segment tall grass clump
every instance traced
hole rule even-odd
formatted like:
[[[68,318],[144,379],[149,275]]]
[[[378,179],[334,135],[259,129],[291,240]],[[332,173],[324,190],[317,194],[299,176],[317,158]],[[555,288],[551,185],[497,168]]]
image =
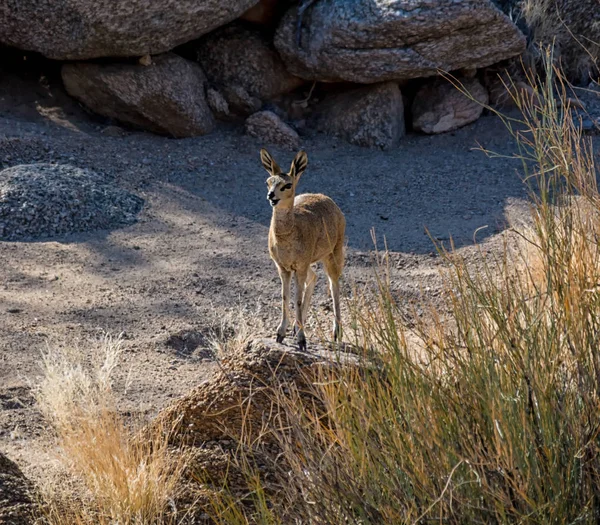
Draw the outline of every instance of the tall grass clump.
[[[43,379],[37,391],[37,398],[42,411],[54,427],[67,466],[74,470],[84,481],[89,493],[75,497],[67,503],[65,495],[61,495],[58,502],[49,502],[46,508],[46,521],[55,525],[70,523],[92,523],[141,525],[172,522],[167,505],[174,495],[182,476],[184,465],[182,457],[173,454],[168,448],[169,431],[157,431],[151,436],[143,436],[135,431],[118,412],[112,386],[112,376],[120,360],[121,340],[107,337],[103,341],[100,359],[89,368],[83,365],[80,354],[72,350],[48,349],[43,355]]]
[[[366,366],[335,377],[323,377],[314,388],[326,411],[313,412],[279,396],[286,423],[279,431],[285,492],[273,500],[271,515],[238,506],[234,513],[232,499],[214,509],[215,516],[228,510],[231,523],[351,523],[362,524],[443,523],[597,523],[600,518],[600,252],[598,237],[600,199],[591,142],[583,137],[572,118],[563,77],[547,55],[546,77],[532,84],[533,91],[514,95],[522,116],[517,121],[501,117],[518,144],[526,183],[531,187],[531,225],[508,235],[504,251],[476,271],[456,252],[441,252],[446,261],[445,309],[443,313],[433,310],[416,324],[416,346],[404,326],[402,311],[391,295],[384,265],[375,271],[378,291],[374,299],[366,296],[353,298],[354,343],[365,349]]]

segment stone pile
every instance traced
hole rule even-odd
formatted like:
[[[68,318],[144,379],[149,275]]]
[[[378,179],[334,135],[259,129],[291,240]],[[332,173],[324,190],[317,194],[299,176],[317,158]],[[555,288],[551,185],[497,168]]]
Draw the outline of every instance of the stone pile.
[[[248,119],[246,131],[261,140],[296,149],[304,132],[320,131],[362,146],[386,149],[397,145],[408,127],[426,133],[441,133],[476,121],[489,97],[478,79],[483,78],[483,69],[524,52],[525,36],[493,0],[301,0],[297,2],[289,0],[135,0],[117,5],[109,0],[75,0],[67,5],[60,2],[31,3],[14,1],[0,7],[0,43],[41,54],[49,58],[64,61],[62,76],[67,92],[96,113],[137,128],[173,137],[186,137],[211,133],[217,120]],[[439,71],[450,72],[467,86],[475,102],[439,80]],[[411,83],[421,86],[415,97]]]

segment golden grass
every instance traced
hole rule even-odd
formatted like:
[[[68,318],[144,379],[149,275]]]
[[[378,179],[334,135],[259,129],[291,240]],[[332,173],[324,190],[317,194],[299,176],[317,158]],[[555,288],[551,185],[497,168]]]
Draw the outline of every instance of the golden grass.
[[[112,386],[112,375],[119,362],[121,351],[121,340],[106,337],[101,348],[101,358],[88,371],[76,351],[49,349],[43,356],[44,378],[37,391],[37,398],[43,412],[56,430],[58,442],[68,466],[83,479],[89,491],[84,499],[75,499],[69,503],[56,501],[46,505],[46,522],[56,525],[70,523],[113,523],[138,525],[170,522],[168,504],[179,485],[185,465],[183,456],[168,449],[169,429],[162,429],[149,438],[140,438],[117,411]]]

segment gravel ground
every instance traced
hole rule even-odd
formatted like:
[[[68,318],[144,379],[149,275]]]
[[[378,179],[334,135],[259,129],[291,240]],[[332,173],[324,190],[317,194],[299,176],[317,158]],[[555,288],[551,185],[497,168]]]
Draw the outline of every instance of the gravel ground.
[[[177,140],[114,128],[113,123],[92,117],[67,98],[58,85],[4,77],[0,80],[0,151],[2,167],[34,163],[66,164],[96,173],[106,185],[141,197],[145,203],[135,222],[120,228],[65,234],[36,242],[0,242],[0,449],[37,480],[52,480],[61,470],[53,440],[31,394],[31,384],[38,380],[40,353],[47,345],[76,345],[87,359],[97,351],[99,337],[105,332],[124,333],[124,360],[116,379],[121,409],[132,416],[148,417],[217,370],[208,350],[213,330],[235,331],[243,316],[269,328],[258,335],[272,336],[279,317],[280,283],[267,251],[267,234],[271,211],[266,199],[265,173],[257,155],[262,144],[244,134],[241,127],[223,127],[207,137]],[[299,191],[327,193],[337,202],[347,217],[347,266],[344,274],[342,312],[346,318],[353,289],[371,281],[373,250],[372,228],[380,248],[386,243],[390,253],[391,284],[398,299],[407,304],[424,296],[435,302],[440,300],[439,258],[435,257],[432,237],[448,246],[450,236],[472,266],[478,266],[486,255],[501,249],[501,233],[511,216],[526,214],[525,191],[518,175],[519,162],[507,158],[491,159],[476,149],[479,145],[507,156],[514,152],[514,145],[496,118],[487,116],[467,128],[441,136],[408,135],[397,149],[384,152],[360,148],[320,135],[300,138],[310,160]],[[309,339],[328,332],[333,318],[323,275],[320,270],[309,325]],[[283,167],[293,159],[293,152],[266,146]],[[474,232],[481,246],[473,247]]]

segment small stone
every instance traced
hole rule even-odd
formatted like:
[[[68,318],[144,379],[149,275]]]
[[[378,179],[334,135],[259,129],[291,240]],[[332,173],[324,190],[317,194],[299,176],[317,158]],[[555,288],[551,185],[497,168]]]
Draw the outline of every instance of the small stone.
[[[452,131],[475,121],[480,117],[489,99],[487,90],[481,85],[477,79],[462,79],[462,87],[473,99],[465,95],[446,79],[437,79],[422,86],[417,93],[412,105],[413,123],[413,129],[429,134],[435,134]]]
[[[297,149],[300,143],[300,139],[297,132],[284,122],[274,113],[270,111],[261,111],[254,114],[245,121],[246,132],[250,135],[257,138],[266,143],[278,144],[290,149]]]
[[[225,119],[231,116],[228,102],[220,92],[213,88],[208,88],[206,94],[207,102],[210,108],[214,115],[218,118]]]
[[[152,59],[150,55],[148,54],[146,54],[139,59],[138,63],[144,66],[150,66],[152,63]]]
[[[112,137],[122,137],[126,135],[127,133],[124,129],[119,126],[111,125],[112,126],[107,126],[105,127],[101,130],[101,134]]]
[[[234,113],[243,116],[248,116],[260,110],[262,106],[262,101],[258,98],[250,94],[246,89],[241,86],[225,86],[222,91],[230,110]]]

